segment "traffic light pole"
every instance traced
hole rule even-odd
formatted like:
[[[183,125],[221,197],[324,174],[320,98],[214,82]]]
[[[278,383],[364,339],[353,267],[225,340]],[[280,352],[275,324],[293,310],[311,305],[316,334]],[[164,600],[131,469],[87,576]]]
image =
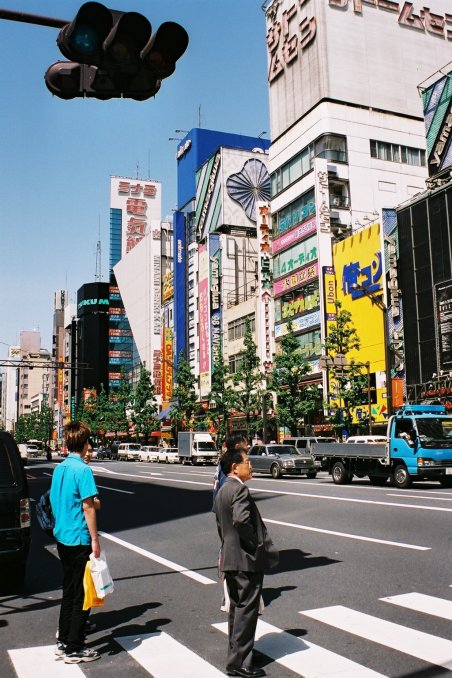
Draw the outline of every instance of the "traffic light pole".
[[[27,13],[3,9],[0,9],[0,19],[2,19],[44,26],[61,29],[70,22],[70,20],[66,20]]]

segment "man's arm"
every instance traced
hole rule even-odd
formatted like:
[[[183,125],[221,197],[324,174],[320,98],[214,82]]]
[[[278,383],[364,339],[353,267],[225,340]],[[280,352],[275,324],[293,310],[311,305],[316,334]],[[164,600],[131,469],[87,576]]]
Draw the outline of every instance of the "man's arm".
[[[94,504],[94,500],[93,496],[83,500],[82,504],[85,518],[89,531],[91,538],[91,545],[93,554],[96,558],[100,556],[100,547],[99,538],[97,530],[96,509]]]
[[[241,541],[252,550],[256,549],[258,545],[258,537],[251,521],[251,505],[248,488],[243,484],[235,494],[232,499],[232,522],[239,535]]]

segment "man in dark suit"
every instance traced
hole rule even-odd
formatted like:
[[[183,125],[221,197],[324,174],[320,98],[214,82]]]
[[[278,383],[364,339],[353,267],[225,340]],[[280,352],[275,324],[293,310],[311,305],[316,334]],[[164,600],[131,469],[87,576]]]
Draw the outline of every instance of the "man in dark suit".
[[[264,569],[274,566],[278,563],[278,554],[270,539],[257,507],[244,483],[252,477],[252,469],[246,449],[228,449],[222,458],[222,466],[227,478],[215,497],[215,508],[218,530],[221,541],[221,569],[225,577],[230,598],[229,623],[229,645],[226,670],[228,675],[255,678],[265,675],[265,670],[252,666],[252,652],[262,590]]]

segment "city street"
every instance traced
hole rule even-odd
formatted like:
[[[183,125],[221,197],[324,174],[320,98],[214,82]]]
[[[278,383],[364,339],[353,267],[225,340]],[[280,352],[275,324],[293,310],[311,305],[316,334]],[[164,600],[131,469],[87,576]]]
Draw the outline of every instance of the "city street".
[[[258,624],[256,661],[271,677],[302,676],[306,678],[364,678],[382,676],[394,678],[438,678],[452,672],[452,594],[450,516],[452,509],[452,490],[442,489],[438,483],[418,484],[406,491],[371,487],[366,479],[355,479],[351,485],[336,486],[324,472],[314,480],[287,476],[279,480],[257,475],[249,485],[273,539],[281,551],[280,566],[264,579],[265,610]],[[91,617],[98,627],[87,641],[103,655],[99,662],[71,667],[53,657],[60,594],[61,575],[54,544],[38,527],[33,510],[33,544],[29,560],[25,594],[2,593],[0,598],[1,654],[2,677],[112,676],[168,678],[213,678],[225,674],[227,614],[220,610],[221,596],[216,567],[218,544],[214,515],[210,511],[213,467],[190,467],[152,463],[103,461],[92,463],[102,502],[99,526],[116,590]],[[36,501],[49,484],[54,464],[37,458],[28,465],[31,498]]]

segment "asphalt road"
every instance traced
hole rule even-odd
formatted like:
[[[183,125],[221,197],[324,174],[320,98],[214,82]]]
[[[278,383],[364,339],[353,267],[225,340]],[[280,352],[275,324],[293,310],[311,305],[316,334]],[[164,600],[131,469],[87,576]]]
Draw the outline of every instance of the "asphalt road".
[[[322,472],[317,479],[254,477],[249,485],[281,555],[279,567],[264,579],[265,610],[259,622],[256,662],[273,678],[300,676],[307,678],[435,678],[452,674],[452,586],[450,525],[452,508],[452,492],[434,483],[416,484],[408,490],[371,487],[366,480],[355,479],[351,485],[337,486]],[[227,638],[224,632],[227,613],[220,611],[221,591],[217,578],[218,539],[214,517],[210,511],[213,468],[106,461],[91,462],[103,505],[98,520],[116,590],[92,616],[98,630],[87,639],[103,656],[99,662],[70,667],[52,657],[61,590],[61,574],[54,543],[42,532],[34,519],[32,547],[24,592],[0,593],[0,676],[26,678],[71,676],[125,676],[129,678],[213,678],[224,674]],[[35,501],[49,485],[54,463],[33,459],[28,468],[31,496]]]

